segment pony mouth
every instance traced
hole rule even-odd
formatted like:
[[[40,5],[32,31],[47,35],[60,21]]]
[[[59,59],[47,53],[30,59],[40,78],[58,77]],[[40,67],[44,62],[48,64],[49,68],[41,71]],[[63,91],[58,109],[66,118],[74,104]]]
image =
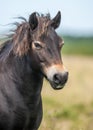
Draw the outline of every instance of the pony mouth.
[[[59,85],[54,83],[55,82],[50,81],[49,80],[50,84],[54,90],[58,90],[63,89],[66,83],[60,84]]]
[[[55,82],[53,79],[50,79],[46,76],[44,76],[48,82],[49,82],[51,86],[54,90],[58,90],[63,89],[66,84],[68,80],[68,76],[64,81],[64,79],[60,81],[60,82],[56,80]]]

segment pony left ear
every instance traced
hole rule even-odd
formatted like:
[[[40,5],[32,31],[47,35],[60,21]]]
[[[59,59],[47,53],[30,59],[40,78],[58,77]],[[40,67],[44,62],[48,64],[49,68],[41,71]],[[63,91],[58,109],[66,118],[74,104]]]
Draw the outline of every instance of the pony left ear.
[[[52,20],[51,26],[55,29],[59,27],[61,20],[61,14],[60,10],[57,14]]]
[[[29,18],[29,23],[32,31],[37,28],[38,24],[38,20],[36,15],[38,14],[35,12],[31,14]]]

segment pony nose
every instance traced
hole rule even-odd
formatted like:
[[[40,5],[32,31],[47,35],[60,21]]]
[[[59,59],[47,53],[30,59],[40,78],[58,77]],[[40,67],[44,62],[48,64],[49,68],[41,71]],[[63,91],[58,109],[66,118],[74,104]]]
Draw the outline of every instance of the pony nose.
[[[67,82],[68,78],[68,72],[64,72],[62,73],[58,73],[54,74],[53,78],[53,82],[58,86],[59,85],[63,85]]]

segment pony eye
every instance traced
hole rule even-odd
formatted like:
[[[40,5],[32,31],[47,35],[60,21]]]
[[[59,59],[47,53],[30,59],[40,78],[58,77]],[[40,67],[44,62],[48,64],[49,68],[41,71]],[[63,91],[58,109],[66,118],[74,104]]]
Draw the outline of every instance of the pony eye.
[[[41,43],[35,42],[34,43],[35,48],[39,50],[43,48],[42,47],[40,44]]]

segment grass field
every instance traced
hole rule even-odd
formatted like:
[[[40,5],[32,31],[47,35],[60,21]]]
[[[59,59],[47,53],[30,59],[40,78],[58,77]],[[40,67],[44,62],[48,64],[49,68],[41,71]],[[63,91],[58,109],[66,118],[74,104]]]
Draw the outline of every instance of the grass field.
[[[69,79],[67,84],[62,90],[58,91],[53,90],[47,81],[44,82],[42,94],[43,100],[43,104],[44,114],[42,123],[39,130],[93,130],[93,57],[73,56],[65,56],[64,54],[63,59],[64,63],[68,69],[69,71]]]
[[[70,54],[81,55],[90,55],[88,56],[93,55],[93,37],[74,37],[64,36],[63,38],[65,42],[65,46],[63,48],[63,53],[65,54],[69,54],[72,55]]]

